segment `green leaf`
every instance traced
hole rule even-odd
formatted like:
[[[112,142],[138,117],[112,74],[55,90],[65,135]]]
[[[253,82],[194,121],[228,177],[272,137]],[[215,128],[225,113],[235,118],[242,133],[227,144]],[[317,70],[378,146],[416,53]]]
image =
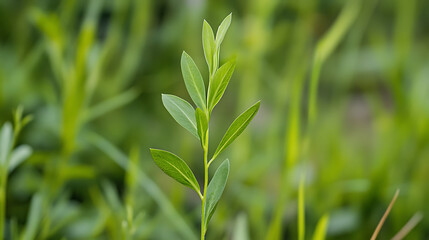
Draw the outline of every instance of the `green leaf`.
[[[216,150],[214,154],[212,159],[214,159],[228,146],[242,133],[256,114],[259,109],[260,103],[260,101],[259,101],[249,108],[234,120],[234,121],[228,129],[223,137]]]
[[[329,221],[329,215],[326,214],[322,216],[322,217],[318,222],[316,226],[316,228],[313,236],[313,240],[325,240]]]
[[[187,90],[192,99],[197,106],[202,109],[206,109],[206,104],[205,106],[206,98],[205,87],[203,79],[201,74],[198,68],[195,63],[189,55],[183,51],[181,59],[181,67],[182,73]]]
[[[41,223],[43,211],[44,210],[43,205],[43,196],[41,193],[37,193],[31,198],[30,209],[27,218],[27,222],[26,227],[24,231],[22,239],[24,240],[28,240],[35,239]]]
[[[232,17],[232,13],[230,13],[222,22],[219,26],[217,31],[216,38],[216,45],[218,49],[220,45],[221,44],[228,29],[230,25]]]
[[[182,159],[175,155],[169,152],[163,150],[155,149],[150,149],[152,157],[160,169],[166,173],[166,174],[182,184],[191,188],[200,194],[200,188],[198,183],[193,173],[186,163]]]
[[[0,165],[2,165],[6,164],[9,153],[12,147],[13,137],[13,132],[12,125],[8,122],[6,122],[3,126],[0,133]]]
[[[195,118],[196,118],[198,134],[201,140],[202,146],[204,147],[205,145],[208,127],[208,120],[207,116],[204,111],[199,108],[197,108],[195,112]]]
[[[210,75],[214,72],[213,66],[213,58],[216,49],[214,36],[213,31],[209,23],[205,20],[204,19],[202,35],[203,37],[203,45],[205,58],[208,66]]]
[[[32,154],[32,149],[30,146],[26,145],[22,145],[14,149],[14,150],[11,155],[9,164],[8,169],[9,172],[11,172],[19,165],[25,160]]]
[[[213,215],[219,200],[224,190],[227,180],[229,172],[230,164],[227,158],[219,167],[215,173],[207,188],[206,198],[205,207],[204,205],[205,210],[204,223],[206,227],[210,220]]]
[[[234,71],[236,64],[236,62],[234,58],[223,65],[217,70],[209,84],[208,95],[208,107],[209,111],[213,111],[212,110],[219,101],[223,95],[228,84]]]
[[[179,124],[198,138],[197,127],[195,116],[195,111],[191,104],[184,100],[176,96],[167,94],[162,94],[162,101],[164,106],[171,115]]]

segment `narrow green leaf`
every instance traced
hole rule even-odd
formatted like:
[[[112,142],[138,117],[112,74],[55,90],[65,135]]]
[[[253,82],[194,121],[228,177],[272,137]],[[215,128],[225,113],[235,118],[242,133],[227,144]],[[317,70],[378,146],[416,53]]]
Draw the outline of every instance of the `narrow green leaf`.
[[[164,106],[171,115],[179,124],[198,138],[197,127],[195,116],[195,111],[191,104],[184,100],[176,96],[167,94],[162,94],[162,101]]]
[[[8,171],[11,172],[19,165],[25,160],[32,154],[32,149],[30,146],[26,145],[22,145],[14,149],[14,150],[11,155],[8,168]]]
[[[206,227],[210,220],[213,215],[216,208],[218,202],[221,197],[225,187],[229,173],[230,164],[227,158],[219,167],[215,173],[207,188],[205,208],[205,212],[204,221]]]
[[[205,106],[206,98],[205,87],[203,79],[201,74],[198,68],[192,58],[184,51],[181,58],[181,67],[182,73],[187,90],[192,99],[197,106],[202,109],[206,109],[206,104]]]
[[[214,36],[213,31],[209,23],[205,20],[204,19],[202,35],[203,41],[203,45],[205,58],[208,66],[210,75],[214,72],[213,66],[213,57],[216,49]]]
[[[160,169],[166,173],[166,174],[182,184],[191,188],[200,194],[200,188],[198,183],[193,173],[186,163],[182,159],[175,155],[169,152],[162,150],[154,149],[150,149],[152,157]]]
[[[230,13],[222,22],[219,26],[217,31],[216,38],[216,44],[217,48],[219,48],[230,25],[232,17],[232,13]]]
[[[234,120],[234,121],[228,129],[223,137],[216,150],[214,154],[212,159],[214,159],[234,141],[244,130],[256,114],[259,109],[260,103],[260,101],[259,101],[249,108]]]
[[[30,209],[27,218],[27,222],[26,227],[24,231],[22,239],[25,240],[30,240],[35,239],[41,223],[43,210],[43,195],[40,194],[42,193],[37,193],[31,198]]]
[[[3,126],[0,133],[0,165],[2,165],[6,164],[9,153],[12,147],[13,135],[12,125],[8,122],[6,122]]]
[[[219,101],[223,95],[228,84],[234,71],[236,64],[236,63],[235,59],[232,59],[220,67],[216,72],[212,80],[209,84],[208,95],[208,107],[209,111],[213,111],[212,110]]]
[[[128,104],[137,98],[139,94],[139,92],[134,89],[131,89],[120,94],[103,101],[93,106],[84,113],[84,121],[88,122],[100,117],[107,113],[108,113],[114,110],[122,107]]]
[[[325,240],[326,236],[327,229],[329,221],[329,216],[326,214],[322,216],[322,217],[318,222],[316,226],[316,228],[313,236],[313,240]]]
[[[249,234],[249,230],[247,217],[244,213],[240,213],[237,218],[235,222],[232,240],[248,240],[250,239]]]
[[[204,111],[199,108],[197,108],[195,112],[195,118],[196,118],[198,134],[201,140],[201,143],[203,147],[205,146],[206,136],[207,136],[208,124],[208,120],[207,116]]]

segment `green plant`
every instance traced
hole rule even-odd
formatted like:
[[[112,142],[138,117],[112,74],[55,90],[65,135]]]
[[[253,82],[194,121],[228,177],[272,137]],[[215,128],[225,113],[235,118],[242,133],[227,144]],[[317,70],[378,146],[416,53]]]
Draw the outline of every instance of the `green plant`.
[[[4,123],[1,129],[0,134],[0,236],[3,240],[4,236],[5,217],[6,203],[6,190],[8,175],[12,171],[32,154],[32,149],[27,145],[21,145],[15,148],[14,147],[16,144],[17,138],[19,134],[23,127],[31,121],[31,116],[22,117],[23,110],[20,106],[16,111],[14,115],[14,129],[9,122]]]
[[[207,226],[214,213],[219,200],[224,190],[229,172],[229,160],[227,159],[219,166],[209,184],[209,167],[214,160],[241,134],[256,114],[259,108],[260,102],[258,102],[249,108],[234,120],[223,137],[213,155],[209,160],[208,156],[209,140],[209,124],[212,111],[223,95],[233,73],[236,63],[234,58],[219,67],[219,60],[220,46],[229,27],[232,15],[230,14],[223,21],[218,28],[215,39],[211,26],[204,20],[202,33],[204,52],[209,71],[209,86],[206,94],[205,84],[201,74],[195,63],[187,53],[183,52],[181,59],[181,67],[184,80],[187,90],[191,98],[197,107],[196,109],[188,102],[176,96],[165,94],[162,95],[162,100],[166,109],[179,124],[200,140],[204,154],[203,158],[204,164],[204,184],[202,193],[195,176],[184,160],[172,153],[163,150],[155,149],[151,149],[152,156],[156,164],[168,175],[177,181],[194,190],[199,196],[202,202],[201,211],[201,239],[204,239],[207,230]]]

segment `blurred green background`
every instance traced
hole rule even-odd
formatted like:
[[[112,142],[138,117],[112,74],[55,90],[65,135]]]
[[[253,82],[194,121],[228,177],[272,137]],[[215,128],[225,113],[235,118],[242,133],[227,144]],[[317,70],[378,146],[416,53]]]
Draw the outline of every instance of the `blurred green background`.
[[[162,106],[161,93],[169,93],[189,99],[180,71],[180,57],[183,49],[192,56],[205,77],[208,73],[203,54],[201,34],[203,19],[207,20],[215,30],[223,18],[232,12],[232,23],[222,45],[221,63],[232,56],[237,56],[237,67],[223,99],[215,109],[211,126],[211,148],[215,147],[234,118],[257,100],[262,100],[261,109],[249,127],[221,157],[231,159],[231,171],[225,191],[209,227],[207,239],[259,240],[298,239],[298,188],[300,180],[304,175],[305,239],[311,239],[319,219],[328,214],[327,239],[369,239],[397,188],[400,194],[378,238],[390,240],[413,216],[424,217],[408,235],[408,239],[427,239],[429,235],[429,173],[429,1],[419,0],[216,0],[68,0],[58,1],[38,0],[0,0],[0,124],[13,119],[12,111],[20,105],[34,118],[18,137],[18,145],[26,143],[35,150],[31,157],[9,174],[6,188],[5,239],[198,239],[200,202],[196,194],[173,181],[159,170],[150,158],[149,147],[163,148],[180,155],[194,171],[199,182],[203,179],[202,153],[198,141],[176,123]]]

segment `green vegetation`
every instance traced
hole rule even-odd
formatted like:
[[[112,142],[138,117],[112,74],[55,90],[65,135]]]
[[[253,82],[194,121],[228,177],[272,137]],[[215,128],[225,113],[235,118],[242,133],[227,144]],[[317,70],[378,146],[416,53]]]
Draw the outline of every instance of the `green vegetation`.
[[[429,64],[427,60],[429,55],[429,2],[421,0],[309,0],[291,1],[269,0],[230,1],[166,0],[45,0],[33,1],[0,0],[0,239],[11,240],[102,239],[208,239],[232,240],[331,239],[427,239],[429,235],[428,207],[429,137]]]
[[[209,183],[209,167],[222,151],[223,151],[242,133],[259,110],[260,102],[258,102],[252,106],[235,119],[226,132],[211,158],[208,158],[209,142],[209,125],[212,112],[213,109],[222,97],[231,78],[236,64],[234,59],[227,62],[218,68],[219,64],[219,56],[221,43],[231,22],[232,13],[223,20],[218,29],[215,38],[211,27],[205,20],[203,26],[203,38],[204,52],[209,71],[209,84],[207,98],[204,81],[198,68],[190,56],[185,52],[182,54],[181,65],[182,72],[185,84],[189,94],[197,106],[196,111],[191,104],[177,96],[164,94],[162,96],[162,100],[165,107],[175,120],[183,127],[194,135],[200,142],[203,149],[204,175],[204,183],[202,193],[199,185],[193,173],[184,160],[173,154],[163,150],[151,149],[152,157],[157,165],[168,175],[180,183],[194,190],[200,198],[202,203],[201,210],[201,240],[204,240],[209,222],[214,213],[225,187],[229,173],[230,165],[228,158],[220,165]]]

